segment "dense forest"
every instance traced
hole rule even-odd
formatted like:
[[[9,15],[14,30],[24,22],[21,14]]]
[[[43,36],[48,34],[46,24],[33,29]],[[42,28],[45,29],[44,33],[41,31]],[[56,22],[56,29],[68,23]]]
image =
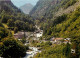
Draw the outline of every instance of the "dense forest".
[[[19,58],[24,57],[26,54],[27,49],[28,51],[28,46],[25,46],[24,43],[26,41],[23,37],[23,41],[20,41],[16,39],[14,39],[13,34],[18,32],[19,31],[33,32],[33,34],[36,29],[35,26],[36,24],[42,31],[43,29],[43,36],[38,40],[31,40],[31,38],[30,39],[30,44],[31,44],[33,45],[30,45],[35,47],[35,46],[40,48],[41,52],[42,53],[38,53],[32,58],[54,58],[52,57],[57,58],[80,58],[80,7],[79,3],[80,5],[80,0],[39,0],[36,5],[32,10],[29,15],[26,15],[19,9],[15,6],[13,4],[11,1],[11,0],[7,1],[8,0],[0,1],[0,57],[17,58],[15,57]],[[54,38],[52,37],[59,38],[70,38],[70,44],[69,42],[66,44],[63,43],[59,44],[54,44],[50,42],[51,38]],[[71,53],[71,49],[74,49],[75,51],[75,53]],[[64,40],[61,40],[61,42],[64,42]],[[48,42],[45,42],[46,41]]]

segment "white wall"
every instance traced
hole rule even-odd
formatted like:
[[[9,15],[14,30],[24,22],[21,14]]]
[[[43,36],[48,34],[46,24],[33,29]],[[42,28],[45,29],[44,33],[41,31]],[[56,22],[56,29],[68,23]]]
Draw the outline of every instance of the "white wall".
[[[40,37],[44,34],[41,33],[37,33],[37,37]]]

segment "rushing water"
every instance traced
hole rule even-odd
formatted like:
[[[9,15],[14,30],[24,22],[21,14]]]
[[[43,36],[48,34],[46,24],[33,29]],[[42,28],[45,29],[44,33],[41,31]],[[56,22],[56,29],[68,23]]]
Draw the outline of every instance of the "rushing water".
[[[40,51],[35,47],[30,47],[28,48],[33,50],[29,52],[26,52],[26,56],[23,58],[28,58],[32,57],[38,53],[42,52]]]

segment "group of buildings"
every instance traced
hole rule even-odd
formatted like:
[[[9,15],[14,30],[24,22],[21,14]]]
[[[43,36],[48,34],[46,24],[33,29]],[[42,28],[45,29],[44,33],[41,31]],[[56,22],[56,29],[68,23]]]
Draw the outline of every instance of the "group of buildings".
[[[22,39],[24,37],[28,38],[32,36],[34,37],[33,40],[39,40],[39,39],[43,34],[43,30],[38,31],[29,33],[31,32],[19,32],[15,34],[14,33],[14,38],[17,39]],[[71,44],[71,38],[64,38],[66,39],[62,38],[58,38],[52,37],[50,40],[51,43],[54,44],[63,44],[61,43],[67,44],[67,43]],[[71,53],[75,53],[75,49],[71,49]],[[46,40],[42,40],[44,42],[48,42]]]
[[[51,42],[54,44],[59,44],[63,43],[67,44],[68,43],[72,43],[70,42],[71,38],[65,38],[67,39],[61,38],[56,38],[54,37],[50,39],[50,43]]]
[[[52,37],[54,38],[51,38],[50,42],[52,42],[52,44],[61,44],[62,43],[67,44],[67,43],[71,44],[71,38],[64,38],[66,39],[62,38],[58,38]],[[71,52],[73,54],[76,52],[74,47],[73,49],[72,47]]]
[[[36,40],[42,36],[43,34],[43,30],[39,30],[35,32],[19,32],[15,34],[14,33],[14,38],[17,39],[21,39],[25,37],[26,39],[30,37],[35,37],[36,39]]]
[[[14,38],[17,39],[22,39],[24,36],[24,32],[19,32],[15,34],[14,33]]]

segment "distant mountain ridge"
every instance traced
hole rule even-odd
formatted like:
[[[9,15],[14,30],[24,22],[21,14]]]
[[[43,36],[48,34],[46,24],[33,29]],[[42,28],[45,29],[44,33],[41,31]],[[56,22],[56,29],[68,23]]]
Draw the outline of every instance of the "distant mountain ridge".
[[[32,10],[33,6],[32,4],[28,3],[24,5],[19,8],[26,14],[30,14],[28,13]]]

